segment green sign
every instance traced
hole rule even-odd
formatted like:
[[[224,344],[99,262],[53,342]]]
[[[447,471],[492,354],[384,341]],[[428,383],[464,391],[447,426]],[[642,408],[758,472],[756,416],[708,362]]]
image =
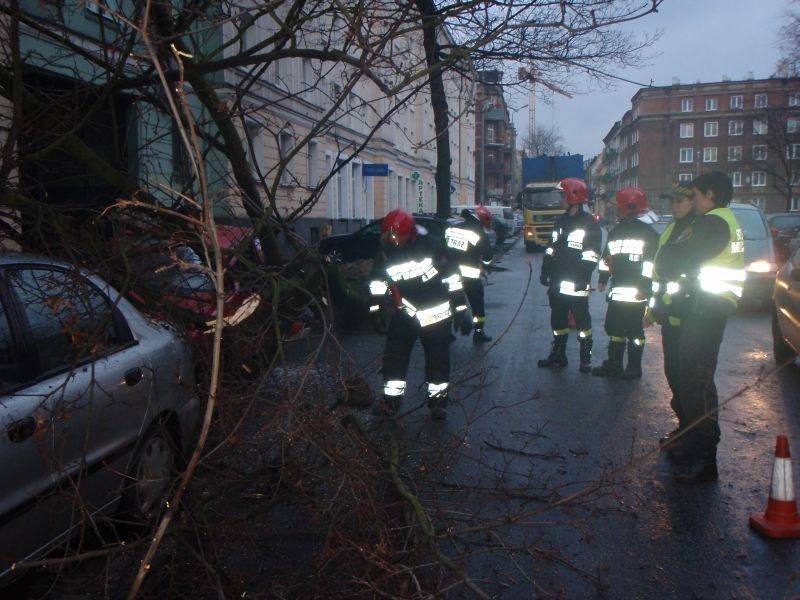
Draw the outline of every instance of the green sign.
[[[420,179],[420,173],[416,171],[411,174],[411,178],[416,181]]]

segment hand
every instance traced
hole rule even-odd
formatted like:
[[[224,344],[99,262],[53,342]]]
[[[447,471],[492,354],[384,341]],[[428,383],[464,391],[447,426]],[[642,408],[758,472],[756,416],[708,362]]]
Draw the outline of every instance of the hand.
[[[549,286],[549,276],[545,274],[541,274],[539,279],[541,284],[544,286]]]
[[[605,292],[606,288],[606,284],[604,283],[598,283],[598,289],[601,293]]]

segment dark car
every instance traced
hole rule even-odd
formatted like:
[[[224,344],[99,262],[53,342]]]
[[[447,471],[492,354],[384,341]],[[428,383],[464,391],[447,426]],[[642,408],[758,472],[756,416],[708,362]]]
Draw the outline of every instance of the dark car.
[[[800,249],[797,249],[789,258],[779,270],[776,276],[773,294],[772,332],[774,357],[776,362],[781,363],[793,359],[800,351]]]
[[[318,249],[319,253],[330,258],[335,262],[340,263],[374,259],[378,252],[380,244],[381,228],[383,219],[378,219],[351,233],[336,235],[324,238],[319,242]],[[431,215],[425,215],[415,214],[414,217],[417,224],[425,228],[433,235],[444,237],[445,230],[448,225],[447,221]]]
[[[782,264],[787,259],[791,253],[790,243],[797,235],[800,230],[800,212],[791,212],[787,213],[775,213],[767,215],[767,220],[774,239],[777,258],[778,262]]]
[[[730,203],[730,208],[733,212],[743,232],[745,245],[745,261],[746,277],[744,285],[743,300],[744,304],[768,302],[772,294],[777,268],[775,252],[772,235],[763,212],[755,205],[740,203]]]

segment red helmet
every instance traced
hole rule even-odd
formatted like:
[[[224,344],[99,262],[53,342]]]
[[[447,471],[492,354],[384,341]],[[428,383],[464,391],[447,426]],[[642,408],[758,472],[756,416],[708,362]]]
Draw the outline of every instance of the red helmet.
[[[382,224],[382,232],[381,239],[384,244],[398,247],[404,245],[409,241],[416,237],[416,225],[413,216],[401,209],[395,209],[388,213],[384,218]]]
[[[565,193],[565,198],[568,205],[574,205],[587,202],[589,198],[588,188],[584,180],[577,178],[566,178],[561,181],[557,187]]]
[[[624,218],[630,218],[638,216],[647,212],[649,209],[646,192],[640,188],[634,187],[629,187],[618,190],[616,194],[615,201],[619,215]]]
[[[490,211],[483,205],[479,205],[475,211],[476,215],[484,228],[491,228],[492,224],[492,215]]]

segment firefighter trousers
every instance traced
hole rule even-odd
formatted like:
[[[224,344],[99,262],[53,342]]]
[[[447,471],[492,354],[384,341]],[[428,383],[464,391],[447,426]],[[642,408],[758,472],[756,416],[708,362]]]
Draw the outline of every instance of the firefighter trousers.
[[[387,339],[383,359],[383,381],[401,381],[405,382],[412,350],[418,337],[423,347],[425,360],[425,382],[439,384],[448,383],[450,375],[450,334],[451,322],[450,318],[422,328],[417,319],[409,316],[398,310],[393,315],[388,326]]]
[[[485,316],[484,295],[484,287],[481,278],[468,278],[464,277],[462,281],[465,294],[469,303],[473,316],[482,320]]]
[[[606,332],[610,338],[626,338],[630,341],[639,340],[644,340],[644,336],[643,319],[646,307],[646,302],[626,302],[609,300],[604,326]]]
[[[548,293],[551,310],[551,326],[554,332],[567,330],[569,327],[569,312],[572,312],[578,332],[590,332],[592,324],[589,309],[587,296],[571,296],[552,291]]]

